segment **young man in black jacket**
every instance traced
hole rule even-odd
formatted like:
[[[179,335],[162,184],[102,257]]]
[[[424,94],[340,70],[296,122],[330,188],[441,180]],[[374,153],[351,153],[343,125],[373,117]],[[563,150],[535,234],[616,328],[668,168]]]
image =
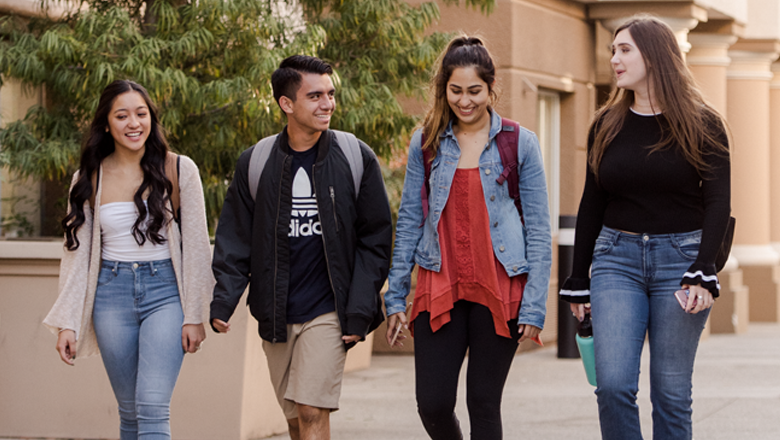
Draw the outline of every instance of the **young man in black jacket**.
[[[391,215],[379,165],[372,149],[349,134],[337,133],[327,128],[336,105],[331,66],[314,57],[296,55],[285,59],[271,77],[274,96],[289,123],[273,140],[262,141],[242,154],[238,160],[233,180],[228,190],[216,234],[213,269],[217,282],[211,307],[211,328],[220,333],[230,331],[229,320],[249,282],[248,306],[257,321],[277,398],[287,418],[291,439],[329,439],[329,412],[338,408],[346,350],[360,341],[383,320],[380,293],[390,267],[392,232]],[[269,148],[264,164],[253,159],[253,149]],[[257,168],[258,181],[251,181],[250,162]]]

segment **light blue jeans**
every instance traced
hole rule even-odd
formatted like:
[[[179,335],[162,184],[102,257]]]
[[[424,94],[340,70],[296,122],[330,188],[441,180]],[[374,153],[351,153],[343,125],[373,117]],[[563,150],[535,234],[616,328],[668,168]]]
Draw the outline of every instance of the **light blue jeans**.
[[[591,278],[591,297],[597,381],[597,397],[602,438],[625,440],[642,439],[638,407],[636,403],[641,354],[646,334],[649,341],[653,438],[657,440],[692,439],[692,376],[696,350],[709,310],[690,315],[682,309],[673,295],[679,289],[682,276],[697,257],[702,231],[673,234],[629,234],[603,227],[594,249]]]
[[[93,313],[94,326],[103,361],[119,407],[121,440],[170,440],[170,401],[184,356],[181,338],[182,333],[183,313],[174,271],[170,260],[147,262],[120,262],[102,261]]]

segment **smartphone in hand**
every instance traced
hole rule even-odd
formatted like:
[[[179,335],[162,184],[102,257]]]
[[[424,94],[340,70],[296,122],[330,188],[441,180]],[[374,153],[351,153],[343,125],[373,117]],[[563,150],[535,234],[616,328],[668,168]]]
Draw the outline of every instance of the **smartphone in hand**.
[[[679,290],[674,293],[674,295],[681,307],[685,310],[686,308],[689,294],[689,290],[685,289],[687,290]],[[692,307],[695,307],[697,303],[697,299],[695,297],[693,303]]]
[[[400,333],[403,326],[403,322],[399,319],[396,326],[393,336],[390,343],[390,347],[394,347],[394,345]],[[410,309],[412,305],[412,302],[408,302],[405,312],[406,314],[407,321],[408,323],[409,313]]]
[[[389,346],[393,347],[398,337],[403,324],[400,319],[399,319],[394,332],[392,339]]]

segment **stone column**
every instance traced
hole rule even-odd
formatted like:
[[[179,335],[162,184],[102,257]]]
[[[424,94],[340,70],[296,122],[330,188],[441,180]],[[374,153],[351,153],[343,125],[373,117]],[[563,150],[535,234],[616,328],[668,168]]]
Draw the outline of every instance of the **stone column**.
[[[737,41],[737,36],[726,34],[693,32],[687,36],[692,47],[687,56],[687,62],[706,100],[725,117],[727,110],[727,71],[731,61],[727,49]],[[749,319],[748,296],[749,289],[743,283],[743,274],[736,259],[732,256],[731,261],[718,275],[721,286],[720,295],[710,315],[711,332],[716,333],[742,333],[746,331]]]
[[[780,62],[774,62],[771,67],[773,77],[770,83],[770,91],[769,95],[770,105],[770,170],[780,170]],[[780,173],[773,171],[770,175],[770,234],[772,247],[780,254]]]
[[[731,149],[732,167],[732,211],[737,220],[733,253],[744,273],[744,281],[750,289],[749,308],[749,321],[762,321],[777,322],[780,315],[780,254],[771,246],[770,229],[770,81],[774,78],[769,66],[777,57],[780,49],[774,41],[745,40],[738,43],[728,52],[732,62],[728,69],[727,117],[733,133],[733,144]]]
[[[731,59],[728,55],[728,48],[737,41],[737,36],[729,35],[692,32],[688,36],[688,42],[692,45],[687,57],[687,62],[704,96],[715,109],[725,115],[727,99],[727,73],[728,67],[731,63]]]
[[[769,161],[771,173],[770,174],[770,242],[773,249],[780,254],[780,175],[777,171],[780,167],[780,62],[774,62],[771,67],[773,77],[770,83],[769,102],[770,100],[770,154]]]

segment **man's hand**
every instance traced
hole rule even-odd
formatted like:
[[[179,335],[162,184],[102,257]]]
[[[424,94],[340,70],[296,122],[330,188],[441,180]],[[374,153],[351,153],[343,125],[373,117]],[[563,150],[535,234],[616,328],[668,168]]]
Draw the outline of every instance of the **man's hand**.
[[[212,319],[211,323],[213,327],[214,328],[220,333],[227,333],[230,329],[230,324],[219,319],[214,318],[216,319]]]
[[[345,344],[346,343],[350,343],[354,342],[356,343],[362,340],[362,336],[356,335],[346,335],[341,337]]]
[[[206,339],[206,334],[205,329],[203,324],[187,324],[182,327],[182,346],[184,350],[189,353],[194,353],[200,350],[202,342]]]
[[[71,330],[61,330],[59,333],[56,348],[63,362],[69,365],[73,366],[76,355],[76,338],[75,331]]]

